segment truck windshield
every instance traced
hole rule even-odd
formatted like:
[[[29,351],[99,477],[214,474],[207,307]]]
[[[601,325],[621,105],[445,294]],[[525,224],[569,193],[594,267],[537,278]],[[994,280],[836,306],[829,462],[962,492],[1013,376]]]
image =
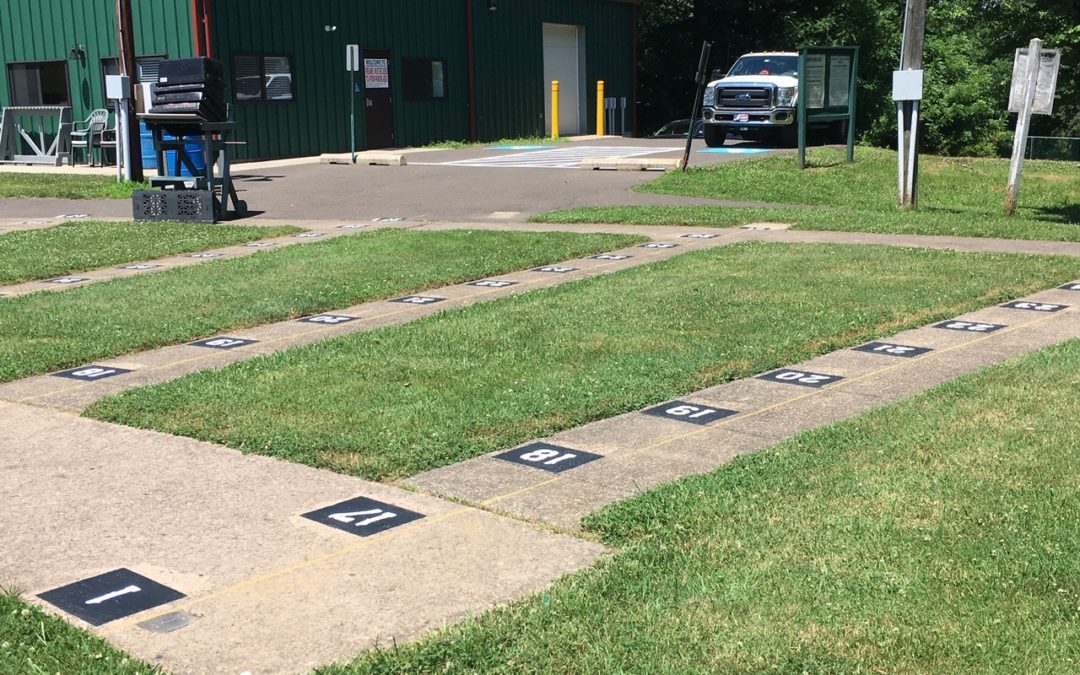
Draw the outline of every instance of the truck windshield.
[[[793,55],[756,55],[754,56],[744,56],[738,59],[729,72],[728,76],[749,75],[773,75],[796,76],[797,72],[798,57]]]

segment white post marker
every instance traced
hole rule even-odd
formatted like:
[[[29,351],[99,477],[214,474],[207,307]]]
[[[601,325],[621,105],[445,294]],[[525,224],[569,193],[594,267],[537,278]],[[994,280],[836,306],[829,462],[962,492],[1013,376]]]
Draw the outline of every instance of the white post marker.
[[[1017,204],[1026,143],[1032,114],[1051,114],[1060,54],[1058,50],[1042,50],[1042,41],[1037,38],[1031,40],[1027,49],[1017,49],[1014,59],[1013,79],[1010,93],[1009,112],[1017,112],[1018,116],[1007,187],[1004,213],[1009,216],[1014,215]]]
[[[351,81],[349,88],[350,114],[351,163],[356,164],[355,118],[355,96],[356,72],[360,70],[360,49],[358,44],[350,44],[346,46],[346,69],[350,74]]]

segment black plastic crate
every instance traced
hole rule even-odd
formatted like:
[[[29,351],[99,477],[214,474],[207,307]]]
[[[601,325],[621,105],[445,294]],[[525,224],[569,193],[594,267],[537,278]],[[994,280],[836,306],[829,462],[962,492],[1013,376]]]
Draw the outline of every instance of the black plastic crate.
[[[135,191],[132,196],[133,216],[136,221],[170,221],[212,223],[216,222],[214,193],[209,190],[188,190],[157,190]]]

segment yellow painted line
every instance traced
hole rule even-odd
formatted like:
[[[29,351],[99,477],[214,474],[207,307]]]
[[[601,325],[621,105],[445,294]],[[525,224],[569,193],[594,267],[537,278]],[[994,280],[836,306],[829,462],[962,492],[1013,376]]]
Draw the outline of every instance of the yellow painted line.
[[[368,537],[342,547],[293,564],[274,569],[224,587],[205,595],[190,598],[169,605],[167,610],[148,618],[131,618],[115,622],[103,629],[96,631],[97,635],[104,637],[121,632],[145,621],[156,619],[176,611],[188,609],[197,605],[222,596],[234,593],[333,559],[375,544],[384,542],[403,532],[436,524],[468,512],[477,512],[469,507],[460,507],[446,513],[417,520],[387,531],[385,535]]]

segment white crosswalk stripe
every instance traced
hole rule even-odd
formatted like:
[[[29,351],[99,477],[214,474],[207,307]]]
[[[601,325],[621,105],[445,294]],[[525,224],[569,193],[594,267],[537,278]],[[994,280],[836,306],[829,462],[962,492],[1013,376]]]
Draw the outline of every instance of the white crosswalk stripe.
[[[622,158],[669,152],[679,149],[674,147],[651,148],[632,146],[575,146],[571,147],[531,151],[432,164],[443,166],[492,167],[532,168],[564,168],[579,169],[582,159],[590,157]]]

